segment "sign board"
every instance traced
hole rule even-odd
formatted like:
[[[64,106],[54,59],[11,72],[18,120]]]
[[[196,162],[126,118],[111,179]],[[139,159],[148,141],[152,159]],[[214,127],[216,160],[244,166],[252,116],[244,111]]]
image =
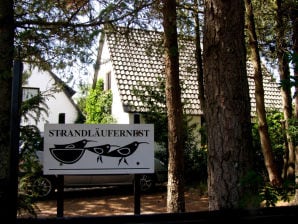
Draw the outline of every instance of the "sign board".
[[[149,173],[154,173],[154,129],[153,124],[105,124],[45,124],[44,139],[44,153],[43,170],[44,174],[55,174],[59,175],[72,174],[126,174]]]

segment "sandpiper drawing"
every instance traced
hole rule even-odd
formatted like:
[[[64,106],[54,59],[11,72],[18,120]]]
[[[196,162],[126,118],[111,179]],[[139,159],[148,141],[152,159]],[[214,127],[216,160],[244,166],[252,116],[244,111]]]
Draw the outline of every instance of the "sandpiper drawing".
[[[140,144],[150,144],[147,142],[141,142],[135,141],[129,144],[122,146],[107,144],[98,145],[94,146],[90,146],[86,147],[88,142],[96,142],[96,141],[84,139],[82,140],[65,144],[54,144],[54,148],[50,148],[50,152],[53,157],[62,164],[73,164],[77,162],[81,159],[84,154],[86,150],[91,152],[97,154],[97,161],[103,163],[103,156],[120,158],[118,162],[118,167],[122,161],[128,165],[126,158],[134,153],[138,148]],[[115,149],[111,151],[111,147],[119,147]]]
[[[115,157],[120,157],[118,164],[118,167],[122,161],[122,160],[128,165],[126,158],[127,157],[133,154],[137,149],[139,145],[144,143],[145,144],[150,144],[147,142],[139,142],[135,141],[131,143],[124,146],[118,148],[114,150],[107,153],[106,156]]]

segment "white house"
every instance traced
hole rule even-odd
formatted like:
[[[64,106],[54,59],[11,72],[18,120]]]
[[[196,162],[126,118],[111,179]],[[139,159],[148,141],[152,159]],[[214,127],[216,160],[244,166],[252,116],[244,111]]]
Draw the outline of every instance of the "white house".
[[[71,97],[75,94],[75,91],[69,87],[56,76],[53,72],[49,71],[45,71],[41,70],[36,67],[32,68],[25,64],[24,67],[24,74],[28,72],[30,76],[28,78],[22,86],[23,94],[23,101],[33,96],[39,92],[45,96],[46,96],[47,113],[42,113],[39,120],[36,122],[32,117],[27,120],[21,119],[21,125],[36,125],[42,133],[44,130],[44,123],[59,123],[59,117],[67,123],[75,123],[80,116],[81,116],[81,112]]]
[[[102,44],[102,52],[100,56],[101,60],[100,64],[99,77],[103,79],[105,84],[105,89],[111,89],[113,94],[112,115],[116,118],[117,122],[126,124],[133,123],[136,115],[138,116],[149,110],[148,106],[142,102],[140,95],[135,94],[134,88],[138,90],[142,96],[151,97],[147,87],[149,86],[152,91],[161,91],[158,87],[160,78],[164,77],[163,47],[162,38],[162,33],[148,30],[132,29],[128,31],[124,28],[119,28],[118,32],[106,32],[104,40]],[[202,112],[200,108],[198,84],[197,69],[195,58],[195,47],[193,39],[179,39],[180,69],[180,78],[182,86],[182,98],[185,113],[193,117],[193,121],[199,125],[201,124]],[[281,94],[277,84],[270,73],[264,67],[263,76],[263,82],[265,93],[265,102],[266,108],[277,109],[281,109],[282,105]],[[256,109],[254,93],[255,86],[253,76],[253,70],[252,66],[248,61],[247,66],[248,79],[250,91],[252,115],[255,114]],[[142,124],[142,116],[139,118]]]

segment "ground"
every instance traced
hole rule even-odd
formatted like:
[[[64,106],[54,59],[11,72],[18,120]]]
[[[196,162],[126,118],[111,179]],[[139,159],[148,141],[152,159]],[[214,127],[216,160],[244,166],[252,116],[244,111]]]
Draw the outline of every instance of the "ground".
[[[134,214],[134,199],[135,199],[132,187],[126,187],[124,188],[119,187],[115,188],[100,188],[81,191],[78,190],[68,191],[64,193],[64,209],[63,213],[64,217],[77,216],[93,216],[126,215]],[[140,214],[159,213],[166,213],[166,188],[163,186],[159,186],[153,192],[141,194],[140,203]],[[187,187],[185,193],[186,212],[199,211],[208,211],[208,197],[198,189],[191,187]],[[57,200],[53,198],[51,199],[41,200],[36,203],[37,209],[36,208],[37,217],[57,217]]]
[[[108,188],[78,189],[65,190],[64,194],[63,207],[63,217],[86,216],[101,216],[124,215],[133,215],[135,210],[135,205],[134,203],[135,199],[132,187],[106,187]],[[162,185],[156,188],[153,192],[146,193],[142,193],[140,199],[140,214],[166,213],[166,187]],[[206,191],[196,185],[197,186],[187,186],[185,189],[185,202],[186,212],[208,211],[208,199]],[[36,206],[36,213],[38,218],[42,218],[57,217],[57,201],[55,197],[37,201]],[[276,206],[288,206],[292,203],[282,202],[278,202]],[[28,214],[24,214],[18,217],[29,217]]]

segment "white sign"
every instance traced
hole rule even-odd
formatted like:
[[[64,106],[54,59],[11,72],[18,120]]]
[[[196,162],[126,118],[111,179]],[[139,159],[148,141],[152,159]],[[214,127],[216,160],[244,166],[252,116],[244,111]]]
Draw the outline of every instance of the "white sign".
[[[44,139],[44,153],[43,170],[44,174],[110,174],[125,174],[148,173],[154,173],[154,129],[153,124],[134,124],[130,125],[122,124],[109,124],[105,125],[91,124],[45,124]]]

